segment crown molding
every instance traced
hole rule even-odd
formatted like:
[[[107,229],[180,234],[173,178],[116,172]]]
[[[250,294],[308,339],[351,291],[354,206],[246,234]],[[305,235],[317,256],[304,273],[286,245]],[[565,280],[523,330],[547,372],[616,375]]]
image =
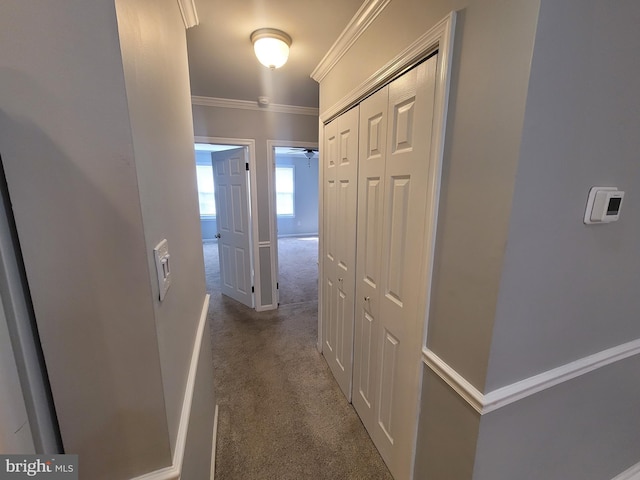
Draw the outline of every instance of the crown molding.
[[[607,349],[558,367],[499,388],[483,394],[454,369],[432,351],[428,349],[423,349],[423,362],[475,409],[479,413],[483,415],[560,384],[616,362],[640,354],[640,338],[636,340]]]
[[[179,6],[183,21],[186,29],[199,25],[199,20],[195,4],[195,0],[177,0],[178,6]]]
[[[369,26],[381,13],[391,0],[366,0],[351,20],[350,22],[311,74],[311,78],[320,83]]]
[[[319,109],[312,107],[306,107],[277,104],[270,104],[265,107],[259,106],[257,102],[251,101],[200,96],[192,96],[192,104],[202,106],[248,110],[279,113],[302,115],[315,116],[319,116]]]

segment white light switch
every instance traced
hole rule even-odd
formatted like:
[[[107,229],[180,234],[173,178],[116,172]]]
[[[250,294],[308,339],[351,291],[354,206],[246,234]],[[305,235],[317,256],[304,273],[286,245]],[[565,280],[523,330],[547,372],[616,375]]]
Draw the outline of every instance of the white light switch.
[[[163,300],[169,287],[171,284],[171,278],[170,255],[168,249],[168,243],[166,239],[163,239],[154,249],[154,254],[158,280],[159,286],[159,298],[161,302]]]

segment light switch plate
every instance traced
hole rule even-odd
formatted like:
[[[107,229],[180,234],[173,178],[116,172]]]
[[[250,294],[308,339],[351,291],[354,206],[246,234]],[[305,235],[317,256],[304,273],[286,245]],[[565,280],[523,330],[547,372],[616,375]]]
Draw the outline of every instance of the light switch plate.
[[[171,284],[171,273],[170,256],[168,248],[168,241],[164,238],[154,249],[154,255],[158,280],[159,286],[159,297],[160,301],[164,300],[167,291]]]

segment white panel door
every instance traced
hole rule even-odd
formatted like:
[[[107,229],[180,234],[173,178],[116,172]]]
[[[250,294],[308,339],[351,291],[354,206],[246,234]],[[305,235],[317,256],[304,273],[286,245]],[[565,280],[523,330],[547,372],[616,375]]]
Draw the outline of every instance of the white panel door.
[[[411,478],[418,412],[422,328],[425,312],[421,311],[422,300],[429,287],[420,281],[426,258],[425,239],[427,232],[427,193],[435,89],[436,57],[432,57],[404,75],[364,102],[361,131],[360,190],[358,225],[358,263],[357,276],[358,326],[355,339],[354,376],[357,386],[354,404],[374,442],[395,478],[406,479]],[[386,119],[386,138],[382,141],[378,127]],[[387,97],[387,108],[382,104]]]
[[[358,198],[356,282],[356,307],[354,337],[353,390],[352,402],[369,433],[373,436],[374,414],[378,373],[377,354],[378,345],[379,317],[380,262],[382,247],[382,223],[386,151],[388,87],[384,87],[360,104],[359,142]]]
[[[247,149],[245,147],[217,152],[212,152],[212,162],[216,203],[216,215],[218,234],[218,245],[221,285],[222,293],[252,308],[254,304],[252,274],[248,184],[247,160]]]
[[[325,145],[326,159],[324,165],[324,248],[323,329],[323,353],[340,387],[347,398],[351,400],[354,313],[357,198],[358,138],[358,124],[359,116],[357,107],[343,114],[325,127]]]

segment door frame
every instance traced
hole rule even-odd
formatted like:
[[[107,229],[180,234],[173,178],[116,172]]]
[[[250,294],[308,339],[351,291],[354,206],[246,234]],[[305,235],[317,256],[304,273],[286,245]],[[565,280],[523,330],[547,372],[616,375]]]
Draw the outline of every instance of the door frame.
[[[254,240],[258,238],[258,221],[256,213],[258,208],[256,194],[257,182],[255,173],[256,167],[255,139],[247,139],[224,137],[194,136],[194,143],[203,143],[244,147],[248,147],[249,167],[249,180],[250,212],[247,213],[250,219],[251,231],[250,240],[252,263],[253,268],[252,275],[252,284],[254,288],[254,307],[256,311],[266,310],[271,306],[264,306],[260,304],[261,298],[260,271],[259,254],[257,242]]]
[[[308,148],[318,149],[318,142],[311,142],[284,140],[267,140],[267,158],[269,167],[268,172],[269,205],[270,231],[270,245],[264,246],[271,246],[271,268],[272,276],[271,280],[273,289],[272,298],[276,299],[276,305],[279,305],[279,301],[278,280],[279,276],[277,222],[276,200],[275,177],[275,169],[276,165],[275,152],[275,147]],[[320,191],[318,192],[319,198],[319,218],[321,208]],[[318,234],[320,234],[320,225],[318,225]],[[319,164],[319,179],[320,177],[320,162]],[[318,258],[320,258],[319,250],[318,252]]]

